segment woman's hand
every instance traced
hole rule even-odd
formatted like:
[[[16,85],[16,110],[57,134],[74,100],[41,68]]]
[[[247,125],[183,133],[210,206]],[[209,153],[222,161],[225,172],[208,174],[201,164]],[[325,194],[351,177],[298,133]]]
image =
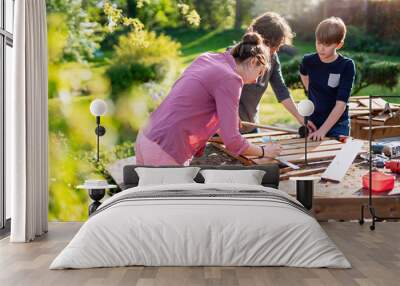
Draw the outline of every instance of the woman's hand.
[[[263,146],[264,150],[264,157],[273,158],[277,157],[281,152],[282,150],[282,146],[278,143],[273,143],[271,142]]]
[[[248,148],[242,154],[242,155],[247,156],[254,156],[258,158],[274,158],[280,154],[281,150],[281,145],[277,143],[270,142],[263,146],[257,145],[250,143]]]

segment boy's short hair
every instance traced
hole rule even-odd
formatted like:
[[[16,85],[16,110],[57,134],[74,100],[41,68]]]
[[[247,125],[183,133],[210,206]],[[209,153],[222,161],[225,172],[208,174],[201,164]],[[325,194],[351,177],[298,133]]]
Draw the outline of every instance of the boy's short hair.
[[[290,45],[295,34],[292,30],[287,22],[283,17],[276,13],[272,12],[267,12],[254,19],[248,29],[248,31],[253,31],[259,33],[263,38],[265,45],[273,48],[278,47],[282,44],[286,44]]]
[[[315,32],[316,40],[321,43],[329,45],[334,44],[338,44],[344,41],[346,34],[346,26],[341,18],[337,17],[331,17],[326,19],[319,23],[317,27]]]

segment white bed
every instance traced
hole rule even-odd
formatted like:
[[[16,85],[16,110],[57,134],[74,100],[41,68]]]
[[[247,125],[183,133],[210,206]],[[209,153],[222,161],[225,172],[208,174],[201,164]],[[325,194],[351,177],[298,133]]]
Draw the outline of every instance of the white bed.
[[[141,186],[128,189],[106,200],[92,217],[86,222],[68,245],[51,264],[50,269],[108,267],[135,265],[158,266],[275,266],[350,268],[350,264],[313,217],[297,201],[281,191],[263,186],[232,184],[204,184],[193,183],[159,186]]]

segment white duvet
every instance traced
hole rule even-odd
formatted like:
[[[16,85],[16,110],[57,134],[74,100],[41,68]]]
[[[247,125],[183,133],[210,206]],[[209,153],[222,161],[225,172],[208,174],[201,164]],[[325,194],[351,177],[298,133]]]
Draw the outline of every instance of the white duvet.
[[[350,264],[314,218],[298,208],[274,198],[280,197],[298,204],[296,200],[278,190],[261,186],[230,184],[180,184],[175,185],[135,187],[124,191],[106,200],[100,207],[97,214],[89,218],[72,240],[51,264],[49,269],[105,267],[136,265],[155,266],[278,266],[350,268]],[[162,192],[175,190],[207,193],[211,188],[214,192],[233,191],[262,191],[272,195],[272,199],[245,197],[203,197],[177,196],[169,198],[145,198],[129,200],[122,199],[142,192],[157,191]]]

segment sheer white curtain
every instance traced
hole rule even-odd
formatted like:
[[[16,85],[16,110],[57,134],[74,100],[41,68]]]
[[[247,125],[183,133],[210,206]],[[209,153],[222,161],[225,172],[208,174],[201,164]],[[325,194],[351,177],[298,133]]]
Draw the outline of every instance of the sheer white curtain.
[[[47,42],[46,9],[45,0],[16,0],[15,5],[14,57],[15,61],[13,76],[13,95],[8,99],[6,117],[7,135],[6,144],[6,163],[8,170],[6,174],[6,187],[11,188],[11,233],[10,242],[25,242],[30,241],[46,232],[48,227],[48,121],[47,102],[48,98],[47,81]]]

